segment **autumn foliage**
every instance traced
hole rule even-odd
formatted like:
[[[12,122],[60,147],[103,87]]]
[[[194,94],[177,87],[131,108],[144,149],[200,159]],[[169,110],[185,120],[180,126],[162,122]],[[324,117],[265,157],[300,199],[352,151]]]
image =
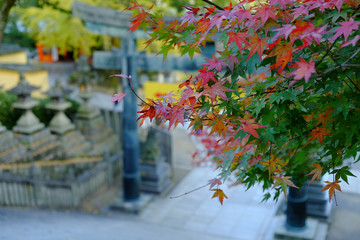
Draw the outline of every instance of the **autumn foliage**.
[[[192,57],[209,41],[217,42],[217,52],[212,58],[207,59],[197,74],[184,81],[179,87],[178,98],[171,93],[158,100],[150,100],[140,105],[140,119],[153,118],[169,123],[169,129],[190,120],[190,127],[193,133],[199,135],[207,149],[205,159],[211,158],[221,170],[220,179],[225,181],[231,174],[237,182],[250,187],[257,183],[261,183],[264,189],[276,189],[274,199],[282,192],[286,192],[287,186],[300,187],[306,182],[317,180],[326,173],[333,174],[333,180],[327,182],[324,191],[329,190],[330,200],[336,190],[340,190],[339,183],[352,174],[345,165],[357,160],[356,155],[360,147],[360,19],[360,0],[271,0],[265,1],[241,0],[236,4],[222,7],[214,4],[201,8],[185,5],[183,17],[166,24],[163,18],[135,3],[129,9],[133,11],[131,32],[141,28],[149,32],[148,44],[155,40],[163,41],[160,53],[166,58],[168,51],[175,48]],[[213,197],[218,197],[221,203],[226,195],[217,187]],[[265,193],[265,199],[270,198],[270,193]]]

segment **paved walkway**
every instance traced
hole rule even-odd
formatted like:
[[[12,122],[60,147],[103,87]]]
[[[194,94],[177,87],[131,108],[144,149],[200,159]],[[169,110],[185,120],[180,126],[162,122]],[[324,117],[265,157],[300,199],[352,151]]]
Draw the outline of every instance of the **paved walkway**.
[[[114,213],[109,216],[101,216],[65,211],[60,211],[25,209],[0,208],[0,240],[34,239],[38,240],[45,239],[79,240],[104,239],[137,239],[141,240],[192,239],[202,240],[229,239],[272,239],[267,237],[269,227],[276,210],[276,203],[270,202],[259,205],[262,195],[260,188],[252,189],[245,193],[242,187],[224,189],[229,198],[224,200],[223,206],[215,199],[211,199],[211,193],[207,187],[177,199],[161,198],[156,198],[140,216]],[[206,183],[208,179],[215,176],[214,172],[205,168],[198,168],[193,171],[172,191],[170,195],[176,195],[186,192]]]
[[[138,216],[126,214],[114,213],[104,216],[68,211],[59,211],[30,209],[0,208],[0,240],[58,240],[82,240],[103,239],[107,240],[118,239],[141,240],[192,240],[268,240],[272,239],[274,229],[276,224],[274,220],[279,204],[271,201],[260,203],[263,193],[260,187],[256,186],[245,192],[244,186],[229,187],[224,184],[223,189],[229,198],[224,200],[225,205],[221,206],[217,199],[211,199],[212,192],[207,188],[203,188],[190,194],[174,199],[168,197],[176,196],[192,190],[207,183],[208,180],[213,178],[218,174],[210,168],[195,168],[165,197],[156,197],[152,203]],[[360,187],[360,178],[350,178],[350,187],[343,185],[344,195],[337,194],[339,207],[335,208],[333,221],[331,225],[329,240],[345,240],[359,239],[360,233],[358,226],[360,215],[360,202],[353,199],[359,199]],[[175,165],[180,161],[189,161],[189,159],[181,159],[189,154],[183,151],[186,144],[192,145],[191,140],[179,136],[175,145],[182,147],[173,151],[179,155],[175,157]],[[352,203],[358,203],[357,207],[351,209]],[[360,176],[360,171],[355,169],[354,174]],[[182,166],[186,168],[186,164]]]

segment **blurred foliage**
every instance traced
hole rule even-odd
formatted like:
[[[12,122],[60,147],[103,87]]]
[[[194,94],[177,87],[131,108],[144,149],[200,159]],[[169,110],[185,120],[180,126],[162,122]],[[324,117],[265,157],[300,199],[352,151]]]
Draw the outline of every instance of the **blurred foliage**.
[[[22,30],[22,27],[18,21],[19,16],[17,14],[11,13],[9,16],[7,24],[5,29],[5,33],[2,40],[3,43],[7,43],[16,44],[22,47],[24,47],[28,49],[35,49],[35,41],[31,37],[28,32]]]
[[[21,115],[21,111],[13,108],[12,104],[17,101],[17,96],[13,94],[0,91],[0,103],[1,101],[0,108],[0,122],[8,129],[12,129],[15,125],[17,120],[20,116]]]
[[[29,36],[42,45],[48,47],[57,46],[61,55],[67,52],[73,52],[75,60],[79,54],[91,55],[92,50],[101,48],[108,50],[112,47],[120,47],[119,39],[108,36],[101,36],[93,34],[87,30],[82,20],[72,15],[71,7],[74,0],[18,0],[13,9],[12,14],[14,23],[19,20],[26,26],[27,30],[21,34],[17,30],[10,26],[10,36],[6,39],[19,39],[19,41],[29,41]],[[163,15],[173,16],[177,16],[183,12],[182,5],[208,6],[208,4],[202,1],[170,0],[158,0],[154,1],[144,0],[138,0],[137,2],[147,7],[153,6],[154,11]],[[79,0],[79,1],[90,5],[121,10],[123,10],[132,4],[133,0]],[[155,43],[151,48],[157,51],[158,47]],[[27,46],[33,46],[34,42],[27,43],[23,43]],[[140,49],[144,49],[143,43],[139,43]],[[224,1],[214,0],[215,3],[224,3]]]
[[[98,37],[87,30],[82,21],[82,20],[71,15],[71,6],[72,0],[65,0],[60,2],[56,1],[47,1],[42,4],[43,5],[24,8],[15,8],[14,12],[21,15],[20,20],[24,23],[28,30],[31,37],[32,37],[40,44],[48,47],[57,46],[60,54],[64,54],[67,52],[74,52],[75,59],[80,54],[90,55],[92,48],[99,46]]]

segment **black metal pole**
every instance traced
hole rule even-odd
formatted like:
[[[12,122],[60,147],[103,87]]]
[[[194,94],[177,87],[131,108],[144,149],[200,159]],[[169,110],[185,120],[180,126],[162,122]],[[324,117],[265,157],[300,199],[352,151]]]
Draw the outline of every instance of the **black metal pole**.
[[[140,196],[140,183],[139,160],[139,147],[138,128],[136,120],[137,118],[137,99],[134,93],[129,93],[123,100],[124,105],[123,118],[123,151],[124,155],[123,160],[123,200],[126,202],[131,202],[139,200]],[[136,43],[134,39],[128,38],[130,39],[123,39],[122,44],[123,53],[122,62],[122,71],[124,74],[132,76],[131,80],[132,88],[136,92],[138,87],[136,57]],[[123,79],[122,86],[123,92],[127,92],[132,91],[129,85],[128,79]]]

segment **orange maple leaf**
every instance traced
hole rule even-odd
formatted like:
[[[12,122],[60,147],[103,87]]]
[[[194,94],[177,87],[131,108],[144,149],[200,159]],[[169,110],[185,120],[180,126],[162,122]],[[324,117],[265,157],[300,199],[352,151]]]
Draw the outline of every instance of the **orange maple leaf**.
[[[322,144],[324,137],[324,136],[331,135],[330,133],[326,131],[328,129],[324,127],[317,127],[311,131],[311,136],[308,143],[314,140],[315,138],[319,140],[318,141]]]
[[[321,112],[317,118],[316,118],[318,121],[317,125],[321,123],[323,127],[325,127],[332,114],[333,108],[329,108],[326,110],[322,113]]]
[[[214,193],[212,197],[213,198],[219,197],[218,198],[220,202],[222,206],[223,204],[223,202],[224,198],[228,199],[228,198],[221,189],[213,189],[211,190],[215,192]]]
[[[333,196],[335,193],[335,189],[339,191],[341,191],[340,185],[338,183],[342,182],[339,180],[333,182],[325,181],[326,184],[327,182],[327,185],[320,191],[322,192],[328,190],[329,190],[329,202],[331,202],[332,195]]]
[[[262,58],[262,54],[264,50],[268,45],[267,41],[266,43],[266,38],[259,38],[259,37],[256,33],[255,36],[250,37],[248,38],[249,42],[249,46],[246,48],[250,49],[249,56],[248,54],[247,60],[253,55],[257,52],[261,60]]]
[[[221,136],[225,137],[227,130],[227,128],[225,122],[220,118],[216,118],[213,123],[212,126],[210,134],[214,133],[215,132],[216,132]]]
[[[322,173],[323,167],[319,164],[316,163],[311,165],[315,167],[315,169],[314,169],[309,173],[306,175],[313,175],[313,176],[310,182],[309,181],[309,186],[316,178],[318,182],[319,181],[322,175]]]
[[[267,56],[267,58],[276,56],[276,61],[274,65],[269,66],[275,69],[279,68],[278,71],[281,72],[292,59],[292,52],[293,48],[291,43],[286,43],[288,44],[277,44],[274,48]]]
[[[312,115],[302,115],[306,122],[310,122],[313,118],[314,114],[310,114]]]

